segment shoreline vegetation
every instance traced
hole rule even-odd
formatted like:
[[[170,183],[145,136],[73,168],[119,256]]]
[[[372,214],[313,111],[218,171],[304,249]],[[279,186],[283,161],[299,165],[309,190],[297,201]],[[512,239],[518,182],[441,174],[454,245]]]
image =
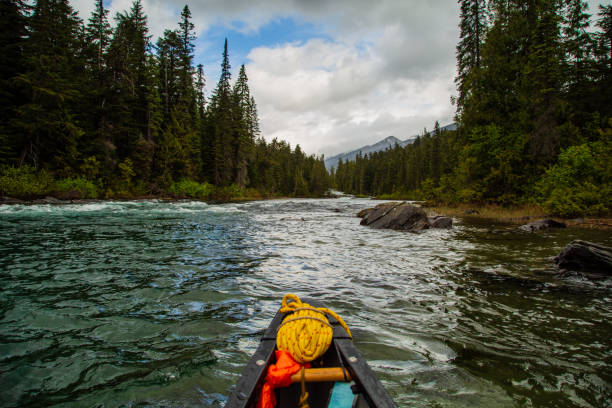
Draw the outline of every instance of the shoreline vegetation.
[[[0,204],[27,203],[45,202],[49,203],[98,201],[111,200],[133,200],[146,199],[177,200],[188,199],[215,202],[235,202],[286,198],[290,197],[313,198],[323,198],[331,196],[325,192],[316,194],[289,195],[253,188],[242,188],[234,184],[227,186],[216,186],[206,182],[201,182],[185,179],[172,183],[165,189],[155,193],[147,192],[145,187],[141,184],[124,184],[121,189],[114,190],[104,186],[102,180],[89,180],[83,177],[56,179],[49,173],[43,170],[38,171],[30,167],[0,169]]]

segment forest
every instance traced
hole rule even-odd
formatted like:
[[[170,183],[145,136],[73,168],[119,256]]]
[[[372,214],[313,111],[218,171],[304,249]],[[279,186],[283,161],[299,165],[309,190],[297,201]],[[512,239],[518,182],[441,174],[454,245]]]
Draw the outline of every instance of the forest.
[[[460,39],[456,49],[457,65],[456,83],[458,94],[452,100],[456,108],[457,131],[441,131],[437,122],[432,131],[425,130],[413,144],[367,155],[338,165],[332,174],[338,189],[351,193],[389,198],[410,198],[450,204],[462,203],[495,204],[504,206],[539,205],[551,214],[567,217],[583,215],[608,215],[612,209],[612,5],[600,5],[595,16],[588,15],[586,3],[580,0],[460,0]]]
[[[117,14],[112,21],[102,0],[95,0],[95,10],[87,22],[83,22],[67,0],[0,0],[1,109],[0,126],[0,195],[29,199],[49,195],[63,198],[124,198],[162,196],[213,199],[255,198],[275,196],[323,196],[331,183],[321,157],[308,156],[297,146],[293,148],[283,141],[266,142],[260,133],[256,102],[250,92],[245,65],[241,66],[237,78],[233,82],[226,39],[223,49],[220,80],[210,95],[204,95],[205,79],[202,65],[194,66],[195,31],[188,5],[183,8],[177,26],[166,30],[156,42],[152,42],[141,0],[135,0],[130,9]]]

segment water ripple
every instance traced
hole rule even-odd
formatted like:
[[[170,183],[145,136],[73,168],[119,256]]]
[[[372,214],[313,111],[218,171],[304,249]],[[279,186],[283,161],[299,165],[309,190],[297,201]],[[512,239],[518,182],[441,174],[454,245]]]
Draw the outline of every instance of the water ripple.
[[[353,330],[356,343],[400,406],[499,407],[596,407],[612,405],[612,281],[592,282],[576,274],[558,280],[543,272],[550,268],[550,257],[576,237],[612,245],[610,233],[569,229],[541,234],[522,234],[510,226],[456,220],[454,230],[432,230],[419,234],[374,230],[360,226],[355,213],[374,204],[369,200],[345,198],[334,200],[286,200],[216,205],[190,201],[168,202],[153,200],[55,205],[0,205],[0,405],[4,407],[67,406],[222,406],[286,292],[319,299],[342,315]]]

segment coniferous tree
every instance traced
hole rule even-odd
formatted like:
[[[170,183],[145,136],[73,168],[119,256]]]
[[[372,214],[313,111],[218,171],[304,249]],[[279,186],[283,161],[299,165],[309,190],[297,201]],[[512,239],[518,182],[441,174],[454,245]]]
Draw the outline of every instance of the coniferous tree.
[[[83,74],[81,22],[67,0],[38,0],[34,6],[32,15],[29,19],[29,36],[24,45],[25,67],[23,73],[16,77],[16,81],[24,91],[27,99],[24,104],[17,108],[15,124],[22,129],[22,135],[16,142],[20,152],[18,161],[19,165],[30,164],[35,167],[42,166],[68,173],[77,166],[79,158],[78,141],[84,131],[78,117],[82,96],[81,91],[85,80]]]
[[[476,75],[471,75],[480,67],[481,57],[481,50],[486,32],[486,13],[484,0],[459,0],[460,6],[460,40],[457,46],[457,62],[458,74],[455,81],[457,85],[459,93],[457,100],[458,111],[461,111],[471,87],[475,86]]]
[[[597,45],[596,46],[596,76],[594,91],[591,97],[596,100],[597,109],[599,110],[603,119],[612,117],[612,97],[609,92],[603,92],[601,91],[611,89],[612,85],[612,5],[600,5],[599,8],[597,26],[601,31],[596,34]]]
[[[182,83],[181,90],[181,94],[185,101],[194,105],[189,108],[195,108],[193,90],[193,74],[194,72],[192,64],[193,58],[193,54],[195,47],[194,42],[196,37],[195,34],[195,27],[191,20],[191,13],[189,8],[186,4],[181,13],[181,18],[178,31],[180,43],[180,74]]]
[[[181,93],[180,88],[183,86],[182,77],[179,73],[179,65],[182,58],[179,34],[176,30],[165,30],[164,35],[158,39],[156,47],[157,47],[160,72],[159,76],[161,80],[161,93],[163,101],[165,122],[170,119],[170,113],[172,109],[179,101]]]
[[[600,17],[597,23],[598,27],[602,30],[599,36],[601,48],[601,54],[604,55],[608,63],[608,67],[612,70],[612,5],[599,5],[599,15]]]
[[[557,11],[557,2],[553,0],[546,0],[529,7],[528,16],[533,15],[533,25],[531,29],[529,53],[527,63],[523,68],[523,77],[522,90],[528,98],[529,102],[528,106],[529,122],[524,127],[529,135],[528,141],[530,157],[536,166],[546,166],[555,159],[559,151],[559,128],[558,113],[560,108],[561,98],[560,94],[563,84],[563,67],[564,57],[560,33],[561,17]],[[535,168],[535,172],[543,170]]]
[[[107,61],[112,30],[108,18],[108,10],[104,8],[103,0],[97,0],[95,9],[85,29],[85,68],[89,78],[89,83],[87,87],[89,112],[87,135],[83,138],[80,149],[87,157],[101,156],[105,145],[111,138],[107,121],[107,101],[110,95],[110,72]],[[98,157],[103,160],[103,157]]]
[[[196,103],[198,115],[198,120],[201,122],[204,116],[205,105],[206,103],[204,93],[204,88],[206,84],[202,64],[198,64],[196,74],[195,90],[196,94]]]
[[[20,88],[14,86],[15,78],[25,70],[24,49],[27,33],[26,18],[25,14],[27,10],[25,2],[21,0],[0,0],[0,26],[4,28],[0,33],[0,72],[0,163],[10,163],[17,156],[19,136],[21,132],[19,127],[15,127],[13,121],[16,109],[25,102],[25,96]]]
[[[235,168],[232,117],[231,107],[232,103],[230,82],[231,76],[227,42],[226,38],[224,47],[220,79],[210,101],[207,111],[206,138],[208,142],[206,150],[212,152],[212,174],[213,180],[216,185],[228,185],[232,183]]]
[[[234,129],[235,147],[234,162],[236,165],[236,174],[235,181],[238,186],[243,187],[248,183],[247,174],[248,176],[247,168],[251,158],[255,136],[253,132],[252,118],[250,116],[252,113],[252,100],[247,82],[248,80],[246,73],[245,66],[242,65],[232,93],[232,107],[234,115]]]
[[[119,13],[116,17],[117,23],[109,49],[109,65],[112,72],[112,76],[110,88],[113,96],[110,100],[109,119],[112,130],[112,144],[108,144],[109,154],[113,155],[117,163],[124,162],[128,159],[133,163],[136,179],[144,179],[150,172],[152,158],[151,151],[153,141],[146,138],[152,133],[148,122],[152,117],[150,110],[150,92],[152,79],[149,67],[150,38],[147,25],[147,18],[143,10],[141,0],[135,0],[129,12]]]

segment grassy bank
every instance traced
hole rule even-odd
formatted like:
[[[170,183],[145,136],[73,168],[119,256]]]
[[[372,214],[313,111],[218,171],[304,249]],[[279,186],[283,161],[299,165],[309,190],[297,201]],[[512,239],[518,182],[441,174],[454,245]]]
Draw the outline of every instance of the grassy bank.
[[[545,218],[551,218],[564,223],[571,227],[602,229],[612,229],[612,217],[608,215],[604,217],[585,217],[571,218],[551,217],[542,207],[535,205],[526,205],[509,208],[497,205],[489,205],[461,204],[453,206],[441,205],[428,205],[426,202],[424,208],[428,216],[443,215],[454,217],[470,217],[487,219],[499,222],[513,223],[518,225]]]
[[[531,219],[548,217],[545,210],[536,205],[527,205],[508,208],[497,205],[460,204],[451,206],[445,205],[424,203],[425,210],[432,215],[441,214],[452,216],[467,216],[491,219],[503,221],[515,221],[520,222]]]

